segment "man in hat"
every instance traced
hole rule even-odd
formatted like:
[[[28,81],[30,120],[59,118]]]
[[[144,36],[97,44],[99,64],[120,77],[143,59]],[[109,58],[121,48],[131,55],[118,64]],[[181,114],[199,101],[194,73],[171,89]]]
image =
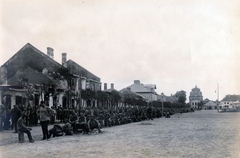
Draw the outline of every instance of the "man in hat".
[[[46,140],[47,139],[48,141],[49,136],[48,131],[48,127],[50,119],[50,118],[54,113],[54,111],[52,109],[45,105],[43,101],[40,102],[40,107],[37,112],[39,117],[40,123],[42,130],[43,137],[42,140]]]
[[[31,134],[30,130],[33,130],[29,127],[26,127],[24,124],[24,119],[26,116],[26,114],[24,110],[21,114],[21,117],[18,119],[17,124],[17,128],[19,132],[26,133],[28,136],[29,142],[33,143],[34,141]]]

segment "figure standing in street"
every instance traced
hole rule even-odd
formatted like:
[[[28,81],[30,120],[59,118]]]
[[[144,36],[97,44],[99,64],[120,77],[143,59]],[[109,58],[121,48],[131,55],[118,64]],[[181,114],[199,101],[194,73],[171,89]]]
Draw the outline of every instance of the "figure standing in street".
[[[0,105],[0,133],[3,129],[3,125],[5,120],[6,115],[5,106],[4,105]]]
[[[21,117],[21,111],[18,107],[18,105],[14,105],[14,107],[11,111],[12,121],[12,131],[14,127],[14,133],[17,133],[17,123],[18,119]]]
[[[148,119],[153,120],[152,111],[152,107],[149,105],[147,109],[147,115]]]
[[[40,104],[40,106],[37,113],[38,113],[39,118],[42,130],[43,137],[42,140],[46,140],[46,139],[48,140],[49,139],[48,128],[49,123],[50,119],[50,118],[54,113],[54,111],[52,109],[45,105],[43,101],[41,101]]]
[[[4,122],[4,128],[5,130],[9,130],[10,128],[10,122],[11,116],[11,112],[9,108],[5,108],[5,112],[6,116]]]

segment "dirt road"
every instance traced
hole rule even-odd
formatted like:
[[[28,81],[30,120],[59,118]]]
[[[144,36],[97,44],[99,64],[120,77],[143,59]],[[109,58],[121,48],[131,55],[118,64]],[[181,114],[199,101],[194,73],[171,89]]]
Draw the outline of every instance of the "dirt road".
[[[32,132],[35,139],[35,143],[26,142],[22,144],[17,143],[17,134],[13,134],[12,131],[6,131],[0,134],[1,141],[0,148],[0,157],[7,158],[23,157],[25,158],[29,157],[36,158],[46,157],[67,158],[73,157],[96,158],[124,158],[153,158],[151,157],[159,158],[173,157],[188,158],[223,158],[227,157],[232,158],[240,158],[240,113],[217,113],[217,111],[197,111],[193,113],[176,114],[169,118],[163,118],[123,125],[103,129],[104,132],[90,135],[81,135],[65,136],[51,139],[48,141],[41,141],[41,131],[40,127],[34,127]]]

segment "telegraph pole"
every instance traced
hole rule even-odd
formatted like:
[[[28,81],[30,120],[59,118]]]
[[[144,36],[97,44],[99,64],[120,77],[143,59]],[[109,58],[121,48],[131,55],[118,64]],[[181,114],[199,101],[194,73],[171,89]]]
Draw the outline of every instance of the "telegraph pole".
[[[219,84],[217,84],[217,110],[219,113]]]

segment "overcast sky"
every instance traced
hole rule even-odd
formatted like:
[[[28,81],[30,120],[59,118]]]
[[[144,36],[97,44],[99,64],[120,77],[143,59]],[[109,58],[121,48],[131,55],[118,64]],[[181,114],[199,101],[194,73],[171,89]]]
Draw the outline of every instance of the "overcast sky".
[[[4,63],[28,42],[41,51],[46,53],[48,47],[54,48],[54,59],[61,64],[61,53],[67,52],[67,58],[73,60],[94,74],[100,77],[102,83],[108,83],[108,88],[110,88],[110,83],[114,83],[115,89],[119,90],[133,84],[133,80],[139,80],[144,84],[156,84],[157,87],[156,92],[160,94],[163,93],[167,95],[175,94],[178,90],[185,90],[188,98],[191,90],[196,86],[200,88],[203,94],[203,98],[208,98],[215,101],[217,97],[216,89],[219,82],[220,101],[226,94],[240,94],[240,9],[240,1],[235,0],[119,0],[27,0],[0,0],[1,11],[0,14],[0,55],[0,66]]]

